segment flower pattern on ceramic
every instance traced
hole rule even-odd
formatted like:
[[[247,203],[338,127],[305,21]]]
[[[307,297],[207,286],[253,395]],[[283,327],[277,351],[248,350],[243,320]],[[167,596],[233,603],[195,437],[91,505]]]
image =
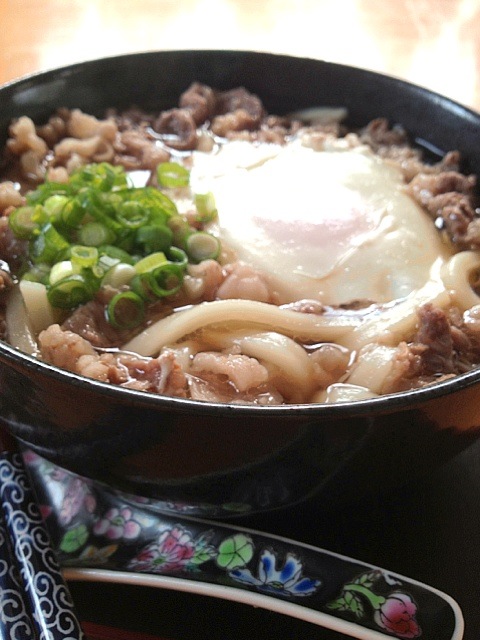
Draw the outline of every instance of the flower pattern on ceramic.
[[[208,544],[209,533],[203,534],[198,538],[194,538],[189,531],[180,526],[175,526],[163,530],[155,541],[145,547],[130,561],[128,568],[136,571],[163,574],[192,570],[204,562],[215,556],[215,549]]]
[[[371,615],[364,605],[369,605],[373,615],[373,619],[378,627],[403,639],[414,639],[421,636],[422,632],[416,618],[417,614],[417,605],[411,595],[396,589],[384,595],[377,593],[376,587],[384,577],[386,584],[390,581],[378,570],[364,573],[348,583],[344,584],[341,595],[328,605],[331,610],[350,612],[358,619]]]
[[[277,558],[271,550],[265,549],[260,556],[256,576],[249,569],[245,568],[234,569],[228,574],[234,579],[245,584],[256,586],[261,591],[286,596],[292,595],[299,596],[309,596],[316,592],[321,584],[321,580],[308,578],[303,576],[303,567],[301,561],[293,553],[288,553],[285,561],[281,568],[277,569]]]
[[[428,637],[423,622],[432,619],[431,614],[422,619],[422,607],[431,607],[432,593],[422,602],[425,592],[420,586],[397,579],[384,572],[344,558],[336,559],[334,554],[255,532],[247,532],[217,523],[208,523],[189,517],[192,513],[188,505],[160,502],[115,491],[59,468],[31,452],[26,452],[24,459],[35,487],[40,508],[62,566],[93,567],[166,575],[249,590],[304,605],[323,613],[400,640]],[[448,629],[442,630],[435,640],[450,640],[452,636]],[[438,608],[446,606],[443,599],[437,603]],[[337,562],[342,570],[331,569]],[[165,513],[161,508],[169,504]]]
[[[121,539],[128,540],[133,540],[139,537],[141,530],[141,525],[134,519],[132,510],[128,507],[119,508],[117,507],[112,507],[94,524],[93,531],[96,535],[102,535],[111,540],[117,540]]]

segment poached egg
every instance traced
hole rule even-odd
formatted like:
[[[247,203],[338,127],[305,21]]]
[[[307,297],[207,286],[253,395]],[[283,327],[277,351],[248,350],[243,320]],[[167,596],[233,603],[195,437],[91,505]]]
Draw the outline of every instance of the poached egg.
[[[305,298],[318,300],[324,304],[335,305],[360,300],[385,303],[406,297],[432,279],[450,255],[431,219],[408,194],[399,168],[377,156],[365,145],[351,148],[341,145],[315,150],[297,140],[283,146],[234,141],[222,145],[216,153],[194,153],[190,182],[194,193],[213,193],[219,217],[211,231],[221,239],[222,243],[233,250],[238,260],[246,262],[261,271],[269,281],[282,304]]]

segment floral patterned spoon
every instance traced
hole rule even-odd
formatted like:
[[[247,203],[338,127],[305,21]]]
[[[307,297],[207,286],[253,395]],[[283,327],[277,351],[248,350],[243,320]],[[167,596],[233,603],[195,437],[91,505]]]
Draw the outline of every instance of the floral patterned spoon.
[[[23,456],[37,494],[37,499],[60,563],[67,578],[110,580],[114,571],[116,581],[205,594],[249,604],[295,617],[358,639],[369,640],[390,638],[433,640],[460,640],[463,636],[463,618],[458,604],[448,595],[416,581],[316,547],[268,534],[191,517],[182,513],[182,505],[165,505],[143,498],[124,494],[63,469],[30,451],[25,451]]]

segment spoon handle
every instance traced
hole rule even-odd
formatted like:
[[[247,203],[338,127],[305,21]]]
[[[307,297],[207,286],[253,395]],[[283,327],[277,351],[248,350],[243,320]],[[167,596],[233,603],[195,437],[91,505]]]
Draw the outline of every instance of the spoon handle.
[[[119,582],[147,585],[211,595],[261,607],[298,618],[360,640],[421,638],[425,640],[460,640],[463,636],[463,618],[458,604],[449,596],[422,583],[368,564],[309,545],[284,538],[228,524],[189,517],[184,505],[159,503],[148,499],[124,494],[60,468],[31,452],[25,452],[25,457],[57,554],[66,576],[72,579],[112,580]]]

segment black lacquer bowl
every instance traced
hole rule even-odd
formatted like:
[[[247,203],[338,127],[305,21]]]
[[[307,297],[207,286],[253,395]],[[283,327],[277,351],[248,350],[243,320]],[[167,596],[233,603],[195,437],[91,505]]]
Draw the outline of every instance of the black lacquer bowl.
[[[387,490],[435,467],[467,446],[480,432],[480,371],[472,372],[421,390],[335,406],[327,405],[268,407],[216,405],[155,396],[110,386],[63,372],[0,344],[0,414],[9,429],[33,451],[69,469],[129,492],[157,499],[166,509],[184,505],[189,513],[220,517],[286,507],[315,494],[317,504],[357,500],[367,492]],[[196,80],[223,90],[242,85],[260,96],[270,113],[283,113],[312,106],[347,106],[351,126],[358,126],[381,116],[403,124],[414,140],[432,149],[462,151],[467,172],[480,173],[480,116],[445,98],[402,81],[359,69],[312,60],[252,52],[206,51],[174,51],[136,54],[83,63],[22,79],[0,88],[0,144],[4,143],[10,119],[24,114],[40,121],[61,105],[100,114],[108,107],[138,106],[157,110],[175,106],[181,92]]]

